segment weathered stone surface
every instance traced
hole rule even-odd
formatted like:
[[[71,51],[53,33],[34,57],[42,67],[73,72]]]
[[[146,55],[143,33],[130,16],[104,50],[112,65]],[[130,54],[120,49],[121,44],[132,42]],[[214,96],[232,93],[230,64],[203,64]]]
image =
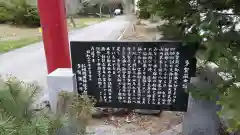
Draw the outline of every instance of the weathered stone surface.
[[[216,112],[220,109],[219,108],[214,101],[201,100],[193,98],[191,95],[189,98],[188,109],[188,111],[184,114],[183,123],[183,134],[192,135],[217,135],[219,130],[220,124],[220,120]],[[204,76],[207,76],[208,79],[210,75],[214,76],[212,72],[208,72],[207,75],[205,75],[197,77],[192,78],[191,83],[193,86],[198,88],[199,89],[209,89],[209,90],[214,87],[210,83],[206,81]],[[205,80],[202,80],[202,76],[203,78]]]
[[[191,97],[190,96],[189,103],[189,107],[188,112],[184,114],[183,129],[183,133],[185,133],[188,135],[217,135],[220,123],[220,121],[216,113],[217,109],[217,107],[215,103],[207,101],[196,100]]]

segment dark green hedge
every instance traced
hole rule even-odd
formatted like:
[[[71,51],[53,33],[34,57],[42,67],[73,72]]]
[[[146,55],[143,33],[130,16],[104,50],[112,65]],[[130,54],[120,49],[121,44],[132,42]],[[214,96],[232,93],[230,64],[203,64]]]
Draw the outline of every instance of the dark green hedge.
[[[0,2],[0,23],[8,23],[16,25],[24,25],[32,27],[36,27],[40,26],[40,18],[38,14],[38,10],[37,7],[32,6],[27,4],[25,0],[21,0],[21,2],[13,2],[9,4],[9,3],[4,2]]]

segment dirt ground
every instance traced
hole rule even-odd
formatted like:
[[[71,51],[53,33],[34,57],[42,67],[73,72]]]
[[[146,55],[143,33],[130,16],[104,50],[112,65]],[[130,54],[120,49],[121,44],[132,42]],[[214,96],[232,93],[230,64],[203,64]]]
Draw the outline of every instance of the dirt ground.
[[[29,38],[34,37],[41,36],[42,33],[40,32],[39,28],[33,28],[21,27],[5,24],[0,24],[0,41],[3,40],[16,40],[25,38]],[[87,26],[107,20],[109,18],[75,18],[76,28],[79,28]],[[70,20],[67,20],[67,22],[69,30],[74,29],[71,23],[70,24]]]
[[[38,29],[39,28],[34,28],[18,27],[14,26],[5,24],[0,24],[0,40],[13,40],[17,39],[34,37],[41,35],[41,34]]]
[[[135,113],[132,118],[129,122],[126,122],[126,115],[120,116],[116,116],[114,120],[109,120],[109,117],[107,117],[96,119],[96,118],[91,120],[90,125],[98,126],[101,125],[112,125],[116,127],[119,130],[120,134],[133,133],[137,131],[146,131],[152,135],[157,135],[164,131],[168,130],[174,127],[182,122],[182,113],[178,112],[174,112],[164,111],[159,115],[144,115]],[[142,25],[134,25],[130,26],[124,34],[122,38],[122,40],[147,41],[155,39],[156,35],[159,35],[156,29],[156,25],[150,24],[149,25],[145,24],[140,24]]]
[[[161,33],[159,32],[158,31],[156,27],[161,24],[161,22],[153,23],[148,22],[150,21],[144,20],[137,20],[139,21],[134,21],[136,22],[132,24],[124,34],[122,38],[122,40],[133,40],[138,41],[136,40],[144,41],[155,40],[156,37],[161,37]]]
[[[126,121],[126,115],[120,116],[114,116],[114,120],[110,120],[110,117],[96,118],[95,118],[90,121],[90,125],[92,126],[111,125],[115,127],[120,133],[121,134],[131,133],[139,131],[146,131],[152,135],[157,135],[162,132],[170,129],[174,127],[182,122],[182,114],[178,112],[171,112],[165,111],[160,114],[162,115],[152,115],[134,114],[134,116],[130,119],[129,120],[131,121]]]

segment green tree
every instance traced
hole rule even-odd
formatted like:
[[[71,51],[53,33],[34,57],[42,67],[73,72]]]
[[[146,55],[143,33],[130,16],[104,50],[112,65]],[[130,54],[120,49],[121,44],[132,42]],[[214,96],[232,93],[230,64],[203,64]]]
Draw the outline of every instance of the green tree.
[[[148,0],[146,4],[140,5],[140,9],[146,9],[149,13],[157,15],[166,23],[160,27],[165,39],[172,40],[181,40],[186,43],[189,42],[197,42],[201,48],[199,57],[207,63],[212,62],[216,63],[219,67],[219,72],[231,74],[227,81],[220,81],[215,84],[215,89],[211,90],[213,92],[205,91],[198,91],[198,93],[191,92],[196,96],[205,95],[200,98],[210,99],[215,101],[223,107],[219,113],[220,116],[227,120],[230,130],[240,130],[240,103],[239,105],[240,88],[236,84],[240,82],[240,70],[239,65],[240,53],[240,29],[239,25],[240,11],[240,4],[238,0],[167,0]]]
[[[137,5],[139,9],[138,13],[137,13],[139,18],[144,19],[149,19],[151,15],[150,11],[149,10],[149,6],[151,6],[153,5],[149,2],[151,1],[145,0],[139,0],[137,3]]]

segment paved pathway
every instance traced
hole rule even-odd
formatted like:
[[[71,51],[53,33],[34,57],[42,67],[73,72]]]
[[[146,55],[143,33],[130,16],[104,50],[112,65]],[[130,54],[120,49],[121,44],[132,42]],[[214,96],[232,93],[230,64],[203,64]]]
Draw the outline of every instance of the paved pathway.
[[[47,73],[43,43],[41,42],[19,49],[0,55],[0,75],[3,74],[11,74],[25,81],[37,81],[42,86],[46,86],[46,77]],[[71,31],[69,36],[69,40],[78,40],[76,41],[85,40],[91,41],[94,40],[116,40],[120,35],[124,29],[128,26],[130,22],[126,16],[118,16],[118,17],[111,19],[101,23],[92,25],[88,27],[78,30]]]

